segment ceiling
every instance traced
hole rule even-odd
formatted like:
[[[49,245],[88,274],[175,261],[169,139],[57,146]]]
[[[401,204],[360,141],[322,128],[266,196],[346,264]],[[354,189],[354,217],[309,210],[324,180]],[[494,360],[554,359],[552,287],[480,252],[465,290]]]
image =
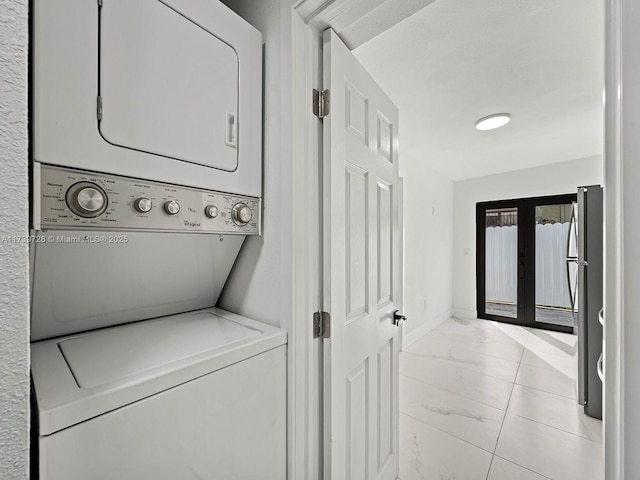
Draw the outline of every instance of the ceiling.
[[[406,18],[412,15],[435,0],[300,0],[296,8],[297,13],[308,23],[322,31],[327,27],[331,27],[351,51]]]
[[[400,109],[400,153],[402,162],[426,162],[435,170],[454,180],[458,180],[599,155],[603,153],[604,23],[603,1],[597,0],[435,0],[352,51]],[[491,131],[477,131],[473,125],[480,117],[502,112],[511,113],[512,119],[507,126]]]

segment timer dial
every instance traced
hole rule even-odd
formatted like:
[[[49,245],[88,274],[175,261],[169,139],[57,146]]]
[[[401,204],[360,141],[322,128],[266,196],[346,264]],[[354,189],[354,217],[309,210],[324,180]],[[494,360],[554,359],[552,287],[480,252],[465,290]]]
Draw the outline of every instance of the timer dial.
[[[90,182],[78,182],[70,187],[67,191],[66,196],[66,203],[70,210],[75,214],[84,218],[94,218],[99,216],[106,210],[108,202],[106,192],[99,186]]]
[[[240,226],[244,226],[244,225],[248,224],[252,217],[252,213],[250,208],[244,203],[241,202],[236,204],[232,207],[232,218],[235,223]]]

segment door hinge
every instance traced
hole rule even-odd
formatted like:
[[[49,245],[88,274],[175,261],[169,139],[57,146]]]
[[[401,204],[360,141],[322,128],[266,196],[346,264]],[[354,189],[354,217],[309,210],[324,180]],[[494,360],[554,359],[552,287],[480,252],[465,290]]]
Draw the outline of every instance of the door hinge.
[[[314,115],[321,119],[329,115],[330,111],[330,93],[329,89],[320,91],[316,89],[313,89],[313,111]]]
[[[98,121],[102,120],[102,101],[100,96],[97,96],[97,117]]]
[[[330,313],[322,311],[318,311],[313,314],[313,338],[330,338]]]

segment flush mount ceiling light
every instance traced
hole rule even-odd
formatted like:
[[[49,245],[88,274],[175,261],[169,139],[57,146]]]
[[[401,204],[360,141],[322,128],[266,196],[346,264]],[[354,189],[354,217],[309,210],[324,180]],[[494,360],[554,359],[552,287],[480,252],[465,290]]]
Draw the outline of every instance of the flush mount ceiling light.
[[[511,117],[510,114],[504,113],[500,113],[498,114],[493,114],[482,118],[476,121],[475,126],[478,130],[490,130],[498,128],[505,125],[509,122]]]

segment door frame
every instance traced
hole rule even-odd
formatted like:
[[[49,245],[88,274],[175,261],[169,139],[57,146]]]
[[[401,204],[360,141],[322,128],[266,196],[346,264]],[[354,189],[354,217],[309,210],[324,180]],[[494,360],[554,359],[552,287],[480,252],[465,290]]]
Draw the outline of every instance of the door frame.
[[[291,107],[291,131],[283,130],[282,144],[285,151],[290,144],[292,200],[291,204],[293,258],[292,263],[292,317],[288,322],[287,461],[287,480],[321,480],[323,476],[323,424],[322,415],[323,349],[322,342],[313,338],[312,325],[313,313],[318,310],[322,300],[322,216],[321,212],[322,164],[322,122],[311,113],[311,92],[322,85],[322,33],[305,21],[304,9],[305,1],[287,0],[282,7],[283,47],[281,61],[284,68],[290,68],[291,96],[281,101]],[[291,49],[286,52],[287,43]]]
[[[535,221],[534,215],[536,206],[572,203],[577,200],[577,193],[544,196],[482,202],[476,203],[476,305],[478,318],[498,321],[522,326],[542,329],[565,333],[573,333],[573,327],[541,323],[535,320]],[[485,217],[487,209],[513,208],[518,208],[518,264],[524,263],[522,275],[518,270],[518,278],[517,293],[517,318],[506,317],[485,313],[485,275],[486,271],[485,258]]]
[[[604,199],[605,248],[604,269],[604,309],[605,317],[604,334],[605,370],[603,390],[605,408],[603,412],[604,435],[605,479],[610,480],[624,480],[628,462],[632,468],[635,460],[627,458],[626,452],[635,450],[636,442],[625,432],[626,418],[625,405],[635,405],[638,399],[637,389],[630,390],[637,382],[626,380],[624,373],[624,363],[629,354],[625,349],[636,350],[637,337],[626,332],[625,311],[638,305],[637,300],[625,299],[625,280],[630,276],[624,268],[625,239],[635,245],[637,241],[625,228],[625,203],[631,209],[635,207],[637,195],[625,199],[625,185],[634,192],[637,176],[629,176],[625,183],[624,164],[634,162],[637,148],[631,145],[630,136],[623,135],[626,126],[628,130],[637,116],[625,117],[623,112],[627,106],[634,105],[638,90],[637,81],[638,73],[632,62],[637,61],[638,49],[631,40],[630,32],[637,30],[635,15],[629,15],[631,0],[606,0],[604,5],[605,15],[605,33],[604,68],[605,72]],[[626,92],[631,94],[628,98]]]

